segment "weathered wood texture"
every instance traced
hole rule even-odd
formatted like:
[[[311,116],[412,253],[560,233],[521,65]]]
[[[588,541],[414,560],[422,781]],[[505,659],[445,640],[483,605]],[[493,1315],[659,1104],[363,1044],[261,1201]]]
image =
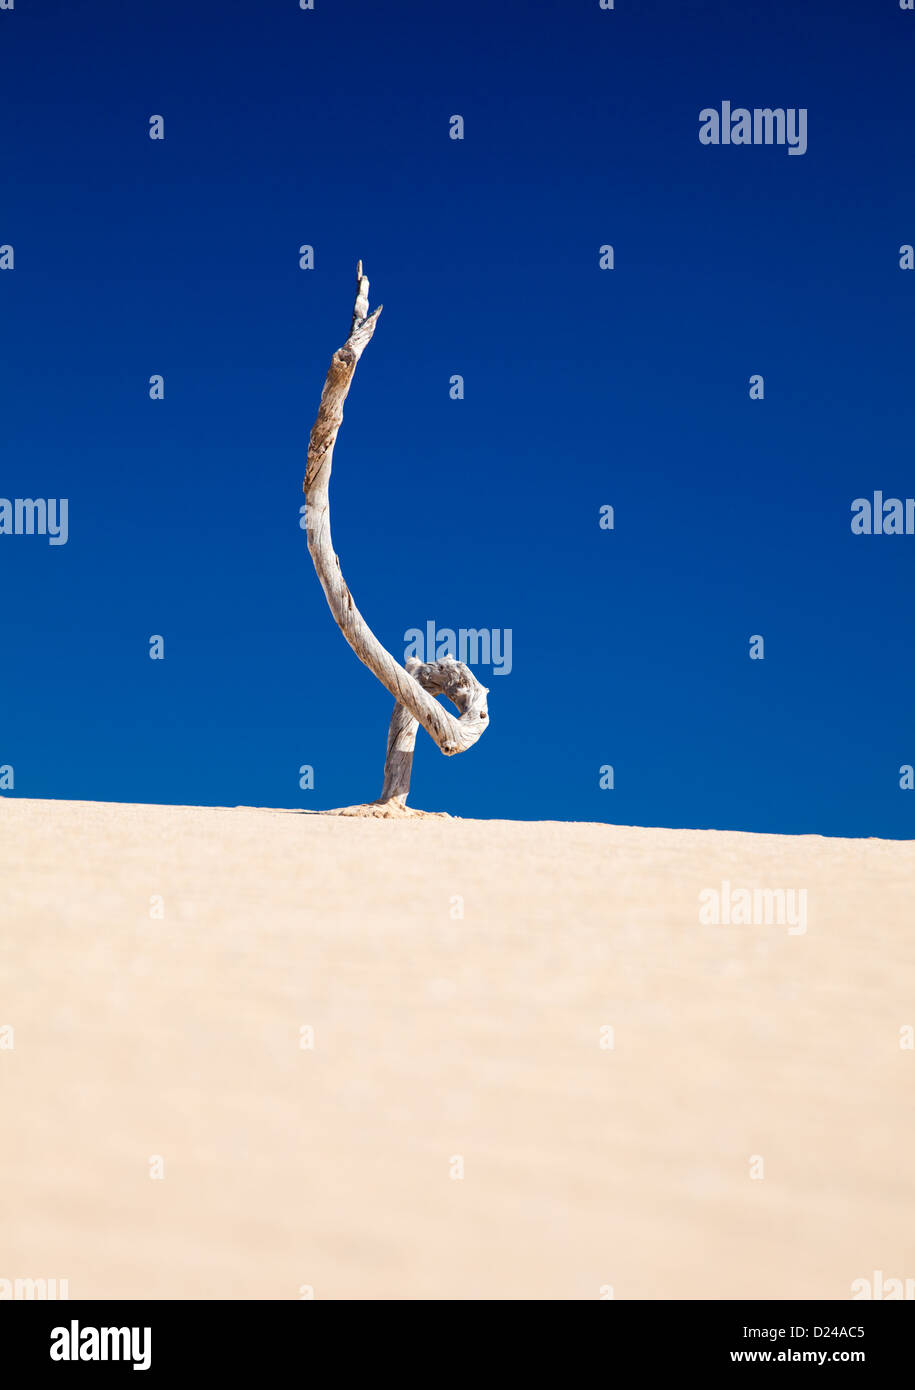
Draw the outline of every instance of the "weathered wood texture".
[[[422,724],[444,754],[451,756],[471,747],[488,727],[487,689],[477,681],[467,666],[450,657],[426,663],[411,658],[405,667],[398,663],[377,639],[362,616],[343,577],[331,539],[329,489],[334,446],[343,416],[343,407],[359,359],[373,335],[382,306],[369,314],[369,282],[358,262],[357,291],[349,337],[332,358],[309,442],[304,483],[308,548],[332,614],[353,651],[393,696],[396,703],[389,730],[382,802],[404,804],[408,790],[417,725]],[[435,699],[440,693],[448,697],[460,712],[456,718]]]

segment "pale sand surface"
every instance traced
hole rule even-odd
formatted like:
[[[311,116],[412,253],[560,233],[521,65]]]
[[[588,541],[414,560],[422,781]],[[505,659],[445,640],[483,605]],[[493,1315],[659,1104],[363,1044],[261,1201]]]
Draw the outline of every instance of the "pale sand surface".
[[[915,1022],[915,844],[562,823],[357,820],[281,811],[1,800],[0,805],[0,1025],[13,1025],[15,1047],[0,1054],[0,1277],[69,1278],[71,1297],[294,1298],[309,1284],[318,1298],[596,1298],[610,1284],[617,1298],[849,1297],[854,1278],[915,1276],[914,1052],[899,1048],[899,1028]],[[697,894],[725,880],[746,887],[806,887],[807,935],[776,926],[700,926]],[[315,1028],[314,1050],[300,1047],[301,1025]],[[165,1180],[148,1176],[153,1155],[164,1158]],[[763,1157],[764,1179],[750,1179],[751,1155]],[[164,920],[150,919],[152,896],[164,898]],[[605,1024],[615,1028],[614,1050],[599,1047]],[[452,1156],[463,1157],[464,1179],[449,1177]]]

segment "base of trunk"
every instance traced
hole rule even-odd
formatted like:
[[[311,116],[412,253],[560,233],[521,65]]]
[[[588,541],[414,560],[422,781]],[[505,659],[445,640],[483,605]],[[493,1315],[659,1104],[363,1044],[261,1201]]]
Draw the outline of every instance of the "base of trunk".
[[[406,805],[404,798],[396,797],[385,801],[380,801],[329,810],[322,813],[328,815],[390,819],[426,818],[431,817],[452,819],[448,813],[426,811]]]

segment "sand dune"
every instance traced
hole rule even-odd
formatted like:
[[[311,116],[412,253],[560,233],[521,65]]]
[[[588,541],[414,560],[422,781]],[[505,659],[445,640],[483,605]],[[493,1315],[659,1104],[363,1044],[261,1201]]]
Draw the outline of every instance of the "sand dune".
[[[560,823],[349,819],[281,811],[26,801],[0,798],[0,1026],[13,1027],[14,1047],[0,1047],[2,1113],[0,1278],[68,1278],[71,1297],[300,1298],[488,1298],[621,1298],[849,1297],[855,1278],[915,1276],[913,1137],[914,1052],[899,1045],[901,1028],[915,1023],[915,844]],[[736,887],[806,889],[806,926],[701,924],[699,893]]]

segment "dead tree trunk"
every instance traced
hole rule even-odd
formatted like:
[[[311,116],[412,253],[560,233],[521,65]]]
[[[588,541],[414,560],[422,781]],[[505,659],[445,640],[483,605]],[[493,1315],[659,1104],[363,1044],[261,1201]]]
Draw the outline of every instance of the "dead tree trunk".
[[[396,700],[388,735],[383,790],[376,806],[405,810],[417,727],[421,723],[446,756],[457,754],[472,746],[488,727],[487,691],[465,665],[450,657],[425,663],[412,658],[402,667],[384,648],[363,619],[342,576],[340,563],[332,545],[328,496],[334,446],[343,416],[343,406],[358,362],[375,329],[382,306],[368,314],[369,282],[357,265],[357,291],[350,334],[342,347],[334,353],[323,389],[318,414],[310,436],[304,485],[308,548],[332,614],[351,648]],[[434,697],[445,694],[459,710],[458,718],[448,712]]]

